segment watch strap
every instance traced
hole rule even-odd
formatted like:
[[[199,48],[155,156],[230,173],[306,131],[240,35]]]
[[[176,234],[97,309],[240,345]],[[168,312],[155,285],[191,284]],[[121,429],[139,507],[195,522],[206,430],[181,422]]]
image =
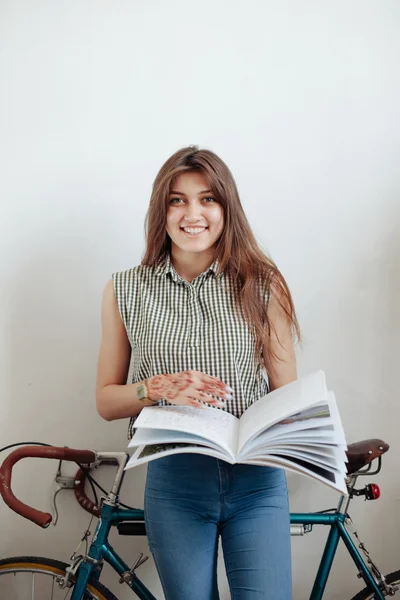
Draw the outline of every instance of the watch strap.
[[[137,395],[140,401],[144,403],[156,404],[157,402],[158,401],[151,400],[149,397],[147,381],[149,381],[146,379],[139,384],[137,388]]]

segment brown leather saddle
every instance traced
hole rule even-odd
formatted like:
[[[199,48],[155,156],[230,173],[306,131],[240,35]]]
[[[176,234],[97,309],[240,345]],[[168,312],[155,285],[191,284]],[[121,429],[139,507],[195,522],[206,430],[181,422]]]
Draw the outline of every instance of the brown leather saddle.
[[[378,439],[368,439],[348,445],[347,456],[348,460],[347,463],[347,472],[349,475],[358,471],[369,464],[375,459],[381,456],[388,451],[390,446],[382,440]]]

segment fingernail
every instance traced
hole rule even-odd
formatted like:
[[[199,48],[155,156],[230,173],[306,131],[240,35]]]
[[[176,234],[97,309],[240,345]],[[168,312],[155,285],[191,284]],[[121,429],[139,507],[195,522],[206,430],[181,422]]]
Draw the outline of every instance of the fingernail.
[[[225,399],[228,400],[232,400],[232,395],[230,394],[225,394]]]
[[[231,393],[233,393],[234,390],[230,387],[228,386],[226,386],[226,390]]]

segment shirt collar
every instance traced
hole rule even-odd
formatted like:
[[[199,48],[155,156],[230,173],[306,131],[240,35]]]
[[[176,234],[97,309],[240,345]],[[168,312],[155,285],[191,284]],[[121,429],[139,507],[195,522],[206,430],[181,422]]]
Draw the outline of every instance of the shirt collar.
[[[155,274],[158,276],[165,276],[170,272],[172,277],[175,281],[182,280],[182,279],[178,274],[173,266],[169,252],[167,252],[160,260],[158,264],[155,268]],[[217,258],[201,275],[206,274],[211,271],[216,277],[218,270],[220,262]],[[223,274],[219,274],[218,277],[219,277]]]

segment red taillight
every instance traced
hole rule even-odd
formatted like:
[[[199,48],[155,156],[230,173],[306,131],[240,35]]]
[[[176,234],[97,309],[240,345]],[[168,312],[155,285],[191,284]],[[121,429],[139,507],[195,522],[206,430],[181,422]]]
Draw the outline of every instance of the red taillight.
[[[380,496],[380,489],[378,485],[376,484],[368,484],[367,487],[366,485],[367,489],[366,499],[373,500],[378,499]]]

